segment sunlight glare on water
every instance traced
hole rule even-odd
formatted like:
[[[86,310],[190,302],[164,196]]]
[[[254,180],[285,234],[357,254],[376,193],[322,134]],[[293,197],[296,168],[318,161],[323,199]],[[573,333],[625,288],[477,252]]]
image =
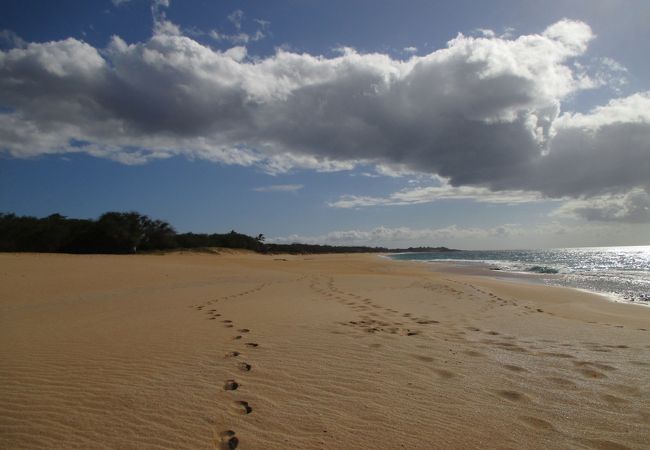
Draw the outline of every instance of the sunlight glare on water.
[[[620,301],[650,304],[650,246],[627,246],[618,247],[566,248],[559,249],[527,250],[467,251],[430,253],[415,253],[392,255],[394,259],[429,261],[451,261],[486,264],[494,270],[538,274],[540,281],[550,284],[581,288],[601,293]]]

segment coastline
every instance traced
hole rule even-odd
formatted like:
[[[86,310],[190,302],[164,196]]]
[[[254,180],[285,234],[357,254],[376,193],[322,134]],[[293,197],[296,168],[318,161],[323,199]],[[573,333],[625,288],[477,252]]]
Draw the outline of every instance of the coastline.
[[[438,260],[413,260],[393,258],[388,254],[384,257],[398,261],[412,261],[426,264],[435,271],[468,275],[473,275],[509,281],[556,287],[564,287],[591,294],[611,302],[644,307],[650,307],[650,300],[645,301],[632,299],[621,293],[580,286],[568,282],[563,273],[539,273],[522,270],[511,270],[499,268],[498,261],[490,263],[484,261],[444,259]]]
[[[650,310],[614,303],[574,289],[514,282],[470,273],[431,271],[428,266],[369,255],[261,255],[234,251],[228,254],[111,255],[0,254],[0,373],[5,381],[0,388],[0,447],[138,447],[211,448],[236,444],[241,448],[462,448],[643,448],[650,433],[650,343]],[[225,389],[231,379],[238,388]]]

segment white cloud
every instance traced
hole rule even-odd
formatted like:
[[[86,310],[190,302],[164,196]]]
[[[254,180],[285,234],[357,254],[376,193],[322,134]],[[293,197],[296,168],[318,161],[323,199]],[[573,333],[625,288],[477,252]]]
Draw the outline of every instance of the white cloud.
[[[496,37],[496,33],[493,30],[489,29],[481,28],[477,28],[475,31],[480,35],[487,38],[492,38]]]
[[[318,244],[349,245],[393,245],[401,243],[420,243],[417,245],[425,245],[459,239],[484,239],[491,236],[501,236],[522,233],[517,225],[508,224],[491,228],[464,228],[453,225],[448,227],[442,228],[413,229],[408,227],[399,227],[393,228],[380,226],[369,230],[357,230],[335,231],[322,235],[315,236],[293,235],[273,238],[268,240],[278,243],[291,243],[296,242]]]
[[[319,157],[308,155],[295,155],[290,153],[284,154],[280,153],[265,157],[261,156],[260,161],[255,164],[261,167],[265,172],[274,175],[285,173],[295,168],[307,169],[325,173],[330,172],[335,172],[352,169],[356,166],[354,162],[332,160],[325,157]]]
[[[571,55],[580,54],[586,51],[588,43],[594,38],[592,31],[588,25],[581,22],[564,19],[553,24],[543,31],[542,35],[557,42],[561,43],[567,55]]]
[[[334,202],[330,202],[329,206],[336,208],[358,208],[370,206],[387,206],[410,205],[424,203],[429,203],[442,200],[471,200],[482,203],[507,204],[532,203],[547,200],[544,196],[537,192],[519,190],[515,191],[493,191],[484,187],[466,186],[451,186],[448,180],[437,178],[438,186],[421,186],[414,188],[403,189],[386,197],[373,197],[353,195],[344,195]]]
[[[445,48],[403,61],[380,53],[362,54],[348,48],[331,58],[281,50],[266,58],[250,58],[242,45],[221,52],[187,37],[165,15],[166,0],[153,2],[155,33],[148,41],[128,44],[116,36],[106,49],[97,49],[76,39],[30,44],[0,52],[0,97],[5,108],[0,114],[0,149],[18,157],[82,151],[128,163],[142,163],[155,158],[183,155],[229,164],[255,165],[275,174],[297,168],[344,170],[363,164],[445,177],[457,189],[424,188],[392,194],[388,201],[419,202],[439,198],[480,198],[488,201],[532,199],[536,196],[585,198],[642,187],[647,192],[650,157],[650,93],[640,93],[615,100],[586,114],[560,113],[562,103],[578,91],[607,83],[607,72],[614,78],[621,68],[608,61],[599,65],[596,76],[581,62],[594,35],[586,23],[563,20],[538,33],[509,38],[503,36],[473,37],[458,35]],[[241,27],[242,14],[230,19]],[[242,37],[232,38],[242,43],[256,37]]]
[[[555,130],[557,131],[581,129],[590,132],[596,132],[606,127],[624,124],[631,124],[645,125],[650,123],[650,91],[633,94],[629,97],[613,99],[605,106],[599,106],[595,108],[588,114],[576,113],[566,113],[559,117],[555,124]]]
[[[213,39],[217,41],[225,41],[229,42],[233,44],[246,44],[250,42],[255,42],[265,38],[265,34],[260,30],[258,30],[252,34],[241,32],[234,34],[227,34],[221,33],[216,30],[211,30],[208,35]]]
[[[244,12],[241,10],[236,10],[234,11],[228,15],[228,19],[234,26],[237,30],[241,30],[242,20],[243,22]]]
[[[503,204],[515,204],[536,202],[544,200],[543,196],[537,192],[525,191],[493,191],[483,187],[463,186],[455,187],[448,184],[437,186],[431,186],[406,189],[393,193],[387,197],[374,197],[350,195],[344,195],[336,201],[330,202],[329,206],[337,208],[355,208],[373,206],[389,205],[394,206],[427,203],[443,200],[471,200],[482,203]]]
[[[157,34],[179,36],[182,34],[180,28],[175,24],[168,20],[161,19],[155,22],[154,29],[154,33]]]
[[[589,221],[614,222],[622,222],[641,223],[650,222],[650,196],[647,191],[642,188],[635,188],[626,193],[614,194],[608,194],[585,199],[577,199],[571,200],[565,203],[554,212],[554,215],[575,218],[585,219]]]
[[[404,165],[400,164],[376,164],[374,168],[375,172],[379,175],[388,177],[395,178],[418,176],[422,175],[421,173],[413,170]]]
[[[259,25],[262,29],[266,29],[270,27],[271,22],[267,20],[259,19],[253,19],[253,21]]]
[[[382,226],[369,229],[356,229],[335,231],[320,235],[302,235],[296,234],[288,236],[269,238],[269,242],[284,243],[296,242],[318,244],[343,245],[358,245],[379,246],[393,248],[405,248],[411,246],[442,246],[465,249],[516,248],[536,248],[570,246],[631,245],[638,242],[639,236],[650,237],[646,226],[641,224],[621,224],[591,223],[575,226],[569,226],[554,222],[531,224],[504,224],[486,227],[466,227],[455,225],[438,228],[388,227]]]
[[[403,50],[404,52],[413,54],[418,52],[418,48],[414,46],[408,46],[410,47],[405,47]]]
[[[588,114],[565,113],[554,122],[548,153],[527,168],[526,175],[527,187],[534,188],[552,196],[570,195],[577,198],[621,192],[641,186],[648,193],[650,185],[650,92],[642,92],[627,97],[611,100],[607,105],[596,108]]]
[[[253,42],[259,41],[265,38],[270,22],[260,19],[252,20],[260,26],[254,33],[249,33],[242,31],[244,12],[240,10],[235,10],[228,16],[228,20],[231,22],[235,29],[235,33],[223,33],[216,29],[211,30],[208,34],[212,39],[220,42],[224,41],[236,45],[244,45]]]
[[[14,32],[10,30],[2,29],[4,30],[0,30],[0,42],[4,43],[14,48],[23,48],[27,46],[27,42],[21,38]]]
[[[500,37],[504,39],[508,39],[512,38],[515,34],[515,28],[511,27],[505,27],[502,34],[498,37]]]
[[[463,227],[455,225],[439,228],[386,227],[381,226],[365,230],[355,229],[334,231],[321,235],[312,236],[295,234],[289,236],[269,238],[269,242],[282,243],[292,243],[296,242],[314,244],[347,245],[362,245],[392,247],[425,246],[441,246],[469,248],[476,248],[493,244],[507,248],[520,242],[526,242],[530,243],[532,239],[553,239],[573,231],[562,225],[552,222],[533,226],[527,226],[519,224],[504,224],[485,228],[475,227]],[[583,231],[590,235],[601,230],[597,227],[587,227]]]
[[[254,188],[253,190],[259,192],[296,192],[303,189],[304,185],[300,184],[286,184],[284,185],[272,185]]]
[[[151,5],[151,11],[154,25],[153,32],[154,36],[159,35],[170,35],[179,36],[182,34],[178,26],[167,19],[164,9],[170,7],[170,0],[152,0]]]

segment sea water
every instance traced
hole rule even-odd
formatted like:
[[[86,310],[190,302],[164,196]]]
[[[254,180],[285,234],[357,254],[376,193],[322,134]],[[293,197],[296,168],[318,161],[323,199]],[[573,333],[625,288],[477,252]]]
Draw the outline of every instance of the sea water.
[[[402,260],[415,260],[429,262],[439,261],[456,262],[460,264],[479,264],[493,270],[534,274],[536,280],[546,284],[572,287],[597,292],[617,301],[650,305],[650,246],[629,246],[621,247],[568,248],[533,250],[455,251],[454,252],[406,253],[391,255],[391,258]]]

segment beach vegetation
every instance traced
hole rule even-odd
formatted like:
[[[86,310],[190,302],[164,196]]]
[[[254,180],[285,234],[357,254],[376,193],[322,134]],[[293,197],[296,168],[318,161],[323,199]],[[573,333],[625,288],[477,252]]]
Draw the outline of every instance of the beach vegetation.
[[[103,214],[97,219],[83,219],[69,218],[57,213],[41,218],[29,216],[21,216],[11,213],[0,213],[0,252],[96,253],[121,254],[170,250],[216,248],[241,249],[264,253],[312,254],[317,253],[418,252],[451,251],[444,247],[423,247],[403,249],[391,249],[383,247],[353,246],[339,246],[297,243],[283,244],[266,242],[266,237],[261,233],[254,237],[231,230],[227,233],[179,233],[167,222],[135,212],[119,212],[111,211]]]

